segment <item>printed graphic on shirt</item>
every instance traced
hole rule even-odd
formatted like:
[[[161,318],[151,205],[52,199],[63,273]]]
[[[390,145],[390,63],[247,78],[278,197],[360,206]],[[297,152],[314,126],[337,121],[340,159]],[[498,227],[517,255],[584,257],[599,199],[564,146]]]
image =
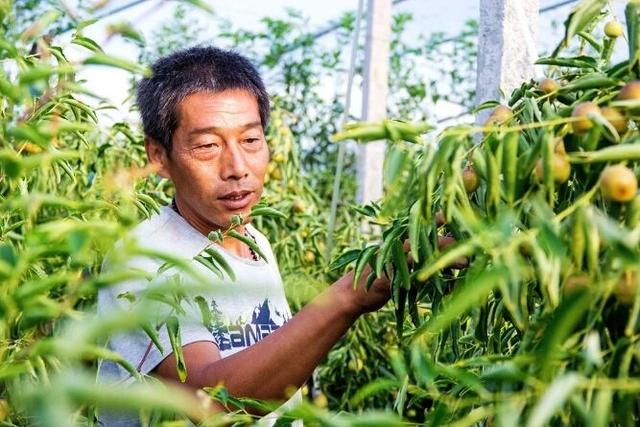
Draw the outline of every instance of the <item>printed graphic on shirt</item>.
[[[218,346],[220,351],[232,350],[247,347],[256,343],[286,323],[290,319],[287,313],[277,309],[268,298],[253,308],[251,315],[244,319],[240,318],[230,322],[224,322],[222,313],[215,300],[211,300],[210,307],[213,320],[209,328]]]

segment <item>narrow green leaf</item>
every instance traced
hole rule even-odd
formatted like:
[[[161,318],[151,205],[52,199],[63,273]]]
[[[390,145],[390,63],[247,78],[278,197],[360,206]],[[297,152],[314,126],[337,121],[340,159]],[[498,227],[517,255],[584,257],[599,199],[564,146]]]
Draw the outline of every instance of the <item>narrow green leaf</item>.
[[[359,280],[366,266],[371,260],[375,254],[378,248],[376,245],[366,247],[364,250],[362,250],[357,260],[354,272],[353,283],[354,288],[356,287]]]
[[[361,249],[353,249],[345,252],[341,255],[335,260],[334,260],[330,266],[331,271],[339,270],[345,267],[354,261],[357,260],[361,252]]]
[[[175,316],[170,316],[166,322],[166,326],[176,363],[176,368],[180,381],[184,383],[187,378],[187,372],[181,345],[180,328],[178,320]]]
[[[542,427],[548,424],[554,415],[567,401],[581,381],[582,377],[576,373],[570,372],[558,378],[551,384],[543,395],[533,408],[530,416],[525,427]]]
[[[148,323],[146,322],[142,324],[142,328],[147,335],[161,354],[164,354],[164,350],[161,344],[159,337],[158,331]]]
[[[125,70],[136,74],[140,74],[144,76],[151,76],[151,70],[139,64],[125,59],[99,53],[97,53],[84,60],[83,64],[90,65],[100,65],[113,67]]]
[[[221,279],[223,279],[222,271],[211,261],[211,259],[200,255],[196,255],[193,259],[206,267],[215,274]]]
[[[266,206],[260,206],[258,207],[254,207],[251,212],[251,217],[256,217],[260,216],[269,217],[274,217],[282,219],[287,219],[288,217],[287,215],[281,212],[276,209]]]
[[[266,262],[268,262],[267,258],[252,238],[245,236],[232,229],[227,232],[226,234],[231,237],[241,241],[248,246]]]
[[[217,249],[213,246],[209,246],[209,247],[205,249],[205,252],[210,255],[213,260],[214,261],[219,264],[222,268],[227,274],[232,281],[236,281],[236,276],[232,268],[228,263],[222,254],[219,253]]]
[[[392,252],[391,254],[393,262],[394,268],[394,275],[398,275],[398,282],[404,289],[409,289],[410,285],[410,279],[409,270],[407,262],[407,256],[403,249],[403,244],[400,240],[396,240],[392,246]]]
[[[485,270],[473,278],[466,279],[464,284],[457,286],[453,293],[444,300],[443,307],[436,316],[431,319],[416,330],[412,339],[415,340],[425,334],[432,334],[440,332],[449,326],[453,321],[457,319],[473,307],[482,303],[493,289],[498,286],[499,282],[507,277],[508,271],[501,267],[496,267]]]

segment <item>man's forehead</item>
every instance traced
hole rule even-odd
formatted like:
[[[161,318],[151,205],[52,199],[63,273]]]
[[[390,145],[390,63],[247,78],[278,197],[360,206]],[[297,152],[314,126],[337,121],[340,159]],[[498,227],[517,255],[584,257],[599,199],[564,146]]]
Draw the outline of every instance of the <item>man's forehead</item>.
[[[257,101],[251,93],[243,90],[228,90],[221,92],[198,92],[185,97],[179,106],[179,118],[186,125],[200,127],[251,127],[261,122]]]
[[[257,110],[258,104],[256,97],[248,91],[243,89],[228,89],[226,90],[217,92],[207,91],[200,91],[188,94],[179,104],[181,108],[197,105],[200,106],[227,106],[232,107],[239,104],[249,104],[254,105]]]

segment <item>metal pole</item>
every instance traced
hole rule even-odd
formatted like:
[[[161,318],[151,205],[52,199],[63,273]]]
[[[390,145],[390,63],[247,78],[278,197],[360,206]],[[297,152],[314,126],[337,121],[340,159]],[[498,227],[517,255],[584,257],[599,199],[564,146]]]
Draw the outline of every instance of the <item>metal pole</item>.
[[[336,168],[336,174],[334,181],[330,212],[329,224],[327,236],[326,256],[329,260],[333,247],[333,237],[336,223],[337,207],[339,199],[341,179],[343,171],[345,150],[345,143],[341,143],[338,148],[338,152]],[[353,81],[355,70],[361,22],[361,18],[363,14],[364,0],[359,0],[351,51],[346,93],[345,105],[342,122],[343,127],[348,121],[351,104]]]
[[[363,106],[363,121],[380,121],[386,117],[391,29],[391,14],[392,4],[391,0],[368,0],[366,48],[366,55],[364,71]],[[385,141],[377,141],[360,146],[357,165],[359,189],[358,194],[358,201],[362,204],[381,199],[383,188],[383,165],[385,150]]]

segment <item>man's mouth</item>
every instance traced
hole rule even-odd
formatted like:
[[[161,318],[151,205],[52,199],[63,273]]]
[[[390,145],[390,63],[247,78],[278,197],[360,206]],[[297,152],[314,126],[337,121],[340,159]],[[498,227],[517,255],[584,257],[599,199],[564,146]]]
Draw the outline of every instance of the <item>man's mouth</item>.
[[[222,203],[225,208],[229,210],[240,210],[246,208],[249,204],[251,200],[251,196],[252,192],[248,191],[233,191],[226,194],[218,198]]]

